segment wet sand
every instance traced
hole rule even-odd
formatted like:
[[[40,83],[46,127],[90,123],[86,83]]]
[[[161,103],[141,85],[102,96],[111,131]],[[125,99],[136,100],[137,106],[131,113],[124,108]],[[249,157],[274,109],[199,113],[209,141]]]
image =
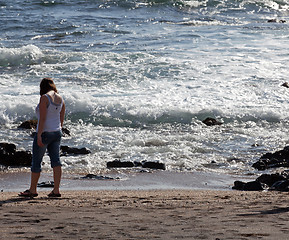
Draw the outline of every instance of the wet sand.
[[[162,189],[169,190],[167,189],[206,190],[231,190],[235,180],[249,181],[255,179],[257,176],[249,176],[245,177],[213,173],[199,172],[181,172],[159,171],[137,172],[121,170],[122,171],[111,171],[104,173],[97,174],[96,176],[112,178],[104,180],[94,179],[82,179],[87,174],[80,174],[80,175],[64,173],[61,183],[61,189],[64,190],[145,190]],[[30,179],[30,172],[18,172],[0,173],[0,191],[8,192],[12,191],[16,192],[25,190],[29,187]],[[52,173],[42,173],[39,182],[53,181]],[[39,191],[44,190],[39,188]]]
[[[46,195],[49,191],[40,191],[38,197],[33,199],[24,199],[17,197],[17,192],[0,192],[0,199],[0,233],[1,239],[215,239],[288,239],[289,229],[289,194],[277,192],[253,192],[202,190],[116,190],[62,191],[62,199],[49,199]]]

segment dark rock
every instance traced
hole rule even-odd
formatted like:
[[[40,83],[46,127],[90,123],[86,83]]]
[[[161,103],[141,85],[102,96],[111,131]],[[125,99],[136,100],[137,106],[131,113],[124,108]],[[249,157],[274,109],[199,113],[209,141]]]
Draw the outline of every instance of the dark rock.
[[[251,166],[259,170],[264,170],[270,168],[285,167],[289,167],[289,147],[287,146],[282,150],[280,150],[273,153],[267,153],[261,156],[259,160]]]
[[[62,133],[64,137],[67,136],[71,136],[70,131],[71,130],[67,130],[69,129],[63,127],[62,129]]]
[[[80,178],[83,179],[89,179],[104,180],[111,180],[120,179],[118,178],[119,177],[115,178],[104,176],[96,175],[92,174],[88,174],[85,176]]]
[[[265,184],[261,183],[258,181],[250,181],[252,182],[247,182],[244,187],[244,190],[247,191],[260,191],[268,189],[268,186]]]
[[[137,162],[123,161],[123,162],[118,160],[114,160],[114,161],[107,162],[107,168],[123,168],[140,167],[154,169],[160,169],[165,170],[165,164],[163,163],[151,161]]]
[[[5,143],[0,143],[0,156],[3,155],[10,155],[15,154],[16,150],[16,146],[15,144]]]
[[[26,120],[28,121],[24,121],[20,126],[19,124],[18,128],[31,129],[36,129],[37,127],[37,122],[39,121],[35,120]]]
[[[146,161],[142,163],[142,167],[144,168],[159,169],[165,170],[165,165],[164,163],[156,162]]]
[[[31,166],[32,158],[32,153],[29,151],[16,151],[14,160],[15,164],[13,165],[18,166],[25,166],[29,167]]]
[[[124,168],[139,167],[155,169],[159,169],[166,170],[166,167],[164,163],[162,163],[155,161],[156,162],[151,161],[147,161],[139,162],[135,161],[135,162],[126,161],[122,162],[118,160],[113,160],[115,161],[107,162],[106,166],[109,168]]]
[[[232,188],[236,190],[243,190],[246,183],[241,181],[236,181],[235,180],[234,185]]]
[[[268,22],[277,22],[277,19],[269,19]]]
[[[108,162],[107,163],[107,168],[130,168],[135,166],[133,162],[127,161],[123,161],[116,160]]]
[[[282,150],[280,150],[273,153],[267,153],[263,155],[262,155],[260,159],[275,159],[280,160],[285,159],[289,159],[289,147],[287,146]]]
[[[234,184],[233,189],[247,191],[260,191],[264,190],[268,188],[267,185],[262,183],[258,181],[253,181],[245,183],[240,181],[235,181]]]
[[[289,83],[287,82],[283,83],[281,86],[288,88],[289,88]]]
[[[265,170],[267,167],[266,163],[264,161],[260,160],[258,161],[251,166],[258,170]]]
[[[289,180],[280,180],[282,181],[278,181],[273,184],[270,189],[271,190],[284,191],[288,192],[286,191],[289,191]]]
[[[277,173],[273,174],[263,174],[255,180],[258,181],[267,185],[270,187],[275,183],[279,181],[286,180],[287,178],[287,177],[281,174]]]
[[[270,190],[287,191],[289,191],[289,171],[285,170],[280,173],[268,174],[263,174],[260,176],[254,181],[246,183],[245,182],[237,181],[234,182],[234,186],[231,188],[238,190],[246,190],[248,191],[252,189],[255,190],[264,190],[270,187]]]
[[[289,167],[289,161],[284,159],[279,160],[273,159],[268,163],[270,164],[267,164],[267,168],[276,168],[285,167],[285,168]]]
[[[48,181],[46,182],[42,182],[37,184],[37,187],[48,188],[53,188],[54,186],[54,182],[52,181]]]
[[[222,123],[213,118],[207,117],[209,118],[207,118],[201,122],[205,123],[204,124],[208,126],[221,125]]]
[[[31,166],[32,158],[32,154],[28,151],[16,151],[16,147],[14,144],[6,143],[0,143],[0,164],[5,166],[20,167],[29,167]]]
[[[271,23],[286,23],[286,20],[279,20],[279,21],[276,19],[270,19],[266,22]]]
[[[6,143],[0,143],[0,164],[4,166],[26,167],[31,167],[32,158],[32,155],[30,151],[16,151],[16,147],[14,144]],[[67,146],[61,146],[61,155],[73,154],[74,155],[84,154],[88,154],[92,152],[86,148],[71,148]]]
[[[90,154],[92,152],[89,149],[85,148],[77,148],[71,147],[73,148],[66,146],[61,146],[60,149],[61,150],[61,154],[62,156],[65,155],[69,154],[78,155]]]

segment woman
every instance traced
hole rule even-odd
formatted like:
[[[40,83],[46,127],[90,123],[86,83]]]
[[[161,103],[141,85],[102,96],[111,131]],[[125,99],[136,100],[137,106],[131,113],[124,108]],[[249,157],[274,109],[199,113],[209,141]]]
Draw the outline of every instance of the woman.
[[[50,159],[52,169],[53,167],[54,187],[48,197],[61,197],[59,190],[62,172],[59,152],[62,133],[61,131],[63,124],[65,113],[65,105],[63,99],[59,94],[53,81],[51,78],[44,78],[40,84],[40,102],[36,108],[36,112],[38,120],[36,135],[33,142],[33,149],[31,173],[31,181],[30,188],[23,192],[19,193],[19,196],[24,197],[38,197],[37,186],[40,176],[42,159],[47,149]]]

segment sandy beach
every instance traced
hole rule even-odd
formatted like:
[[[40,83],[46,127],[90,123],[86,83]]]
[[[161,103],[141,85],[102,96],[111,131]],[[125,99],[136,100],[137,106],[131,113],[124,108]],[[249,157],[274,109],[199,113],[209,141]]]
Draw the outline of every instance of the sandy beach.
[[[0,192],[1,223],[0,228],[0,239],[215,239],[288,239],[289,229],[289,218],[288,193],[272,192],[251,192],[229,191],[201,190],[97,190],[93,191],[63,191],[61,199],[49,199],[46,195],[49,191],[40,191],[38,197],[33,199],[24,199],[17,197],[17,192]]]

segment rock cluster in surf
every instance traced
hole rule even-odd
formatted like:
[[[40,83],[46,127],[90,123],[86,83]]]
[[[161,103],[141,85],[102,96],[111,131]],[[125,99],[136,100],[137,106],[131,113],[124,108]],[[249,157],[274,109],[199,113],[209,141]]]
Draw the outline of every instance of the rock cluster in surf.
[[[115,161],[111,161],[107,162],[107,168],[127,168],[138,167],[154,169],[159,169],[164,170],[166,169],[165,164],[157,161],[147,161],[137,162],[125,161],[113,160]]]
[[[32,154],[30,151],[20,150],[16,150],[16,145],[12,143],[7,143],[3,142],[5,143],[0,143],[0,164],[7,167],[29,167],[31,166],[32,158]],[[62,156],[71,155],[88,154],[92,152],[89,149],[85,148],[73,148],[66,146],[61,146],[60,149],[60,153]]]
[[[270,190],[285,191],[289,191],[289,170],[284,170],[279,173],[269,174],[263,174],[254,181],[249,182],[235,181],[234,184],[233,189],[240,190],[251,191]],[[261,156],[259,160],[251,166],[258,170],[262,171],[273,168],[289,168],[289,146],[287,146],[283,149],[272,153],[268,152]]]

